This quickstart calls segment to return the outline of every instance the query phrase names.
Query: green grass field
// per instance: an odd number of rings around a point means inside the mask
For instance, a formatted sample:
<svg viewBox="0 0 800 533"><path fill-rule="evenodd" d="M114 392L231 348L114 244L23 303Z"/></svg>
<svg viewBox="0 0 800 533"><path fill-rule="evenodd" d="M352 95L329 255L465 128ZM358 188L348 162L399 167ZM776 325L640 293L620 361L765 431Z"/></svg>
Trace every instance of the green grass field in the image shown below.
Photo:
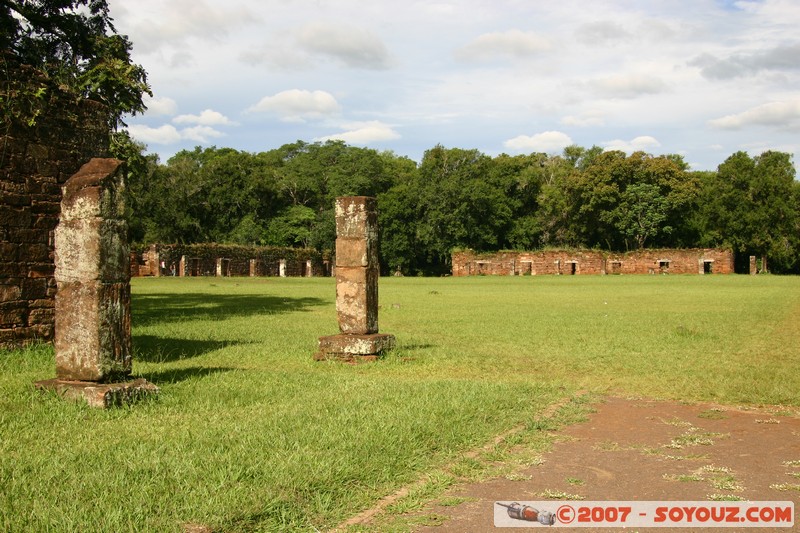
<svg viewBox="0 0 800 533"><path fill-rule="evenodd" d="M319 336L337 333L333 279L186 278L138 279L133 280L134 372L161 387L160 397L128 408L95 410L34 391L33 381L54 377L53 349L47 345L0 354L0 531L179 531L185 523L205 524L221 531L327 530L404 485L429 475L433 492L470 468L462 453L479 448L510 428L524 427L514 442L546 447L547 429L580 416L580 401L542 421L541 414L549 405L574 399L579 392L743 404L800 404L800 278L764 276L381 278L380 331L397 335L399 348L379 362L355 366L311 360Z"/></svg>

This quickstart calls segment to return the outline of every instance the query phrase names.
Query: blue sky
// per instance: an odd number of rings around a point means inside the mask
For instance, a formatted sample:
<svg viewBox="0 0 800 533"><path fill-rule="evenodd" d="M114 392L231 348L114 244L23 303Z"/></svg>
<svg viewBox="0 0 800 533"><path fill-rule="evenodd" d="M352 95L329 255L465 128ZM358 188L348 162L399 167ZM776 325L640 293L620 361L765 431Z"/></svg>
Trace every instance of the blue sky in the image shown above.
<svg viewBox="0 0 800 533"><path fill-rule="evenodd" d="M663 154L679 153L696 169L713 169L738 149L756 155L768 149L800 154L800 3L795 0L736 1L704 0L612 0L580 1L494 0L432 1L336 0L169 0L109 1L118 31L131 37L135 60L147 69L154 94L146 114L126 119L131 133L164 161L180 149L216 145L254 152L270 150L288 142L342 139L353 145L393 151L419 161L425 150L437 145L478 149L489 155L542 152L557 153L570 144Z"/></svg>

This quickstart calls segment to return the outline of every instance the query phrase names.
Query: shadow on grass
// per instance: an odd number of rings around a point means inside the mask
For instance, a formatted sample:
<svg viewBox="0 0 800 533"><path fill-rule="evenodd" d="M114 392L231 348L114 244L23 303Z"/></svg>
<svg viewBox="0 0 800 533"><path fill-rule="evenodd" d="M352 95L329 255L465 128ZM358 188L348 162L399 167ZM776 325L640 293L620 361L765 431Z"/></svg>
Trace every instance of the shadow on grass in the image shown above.
<svg viewBox="0 0 800 533"><path fill-rule="evenodd" d="M198 340L169 338L147 335L134 335L132 339L134 353L133 358L137 361L160 363L171 362L199 356L229 346L240 344L240 342L232 341Z"/></svg>
<svg viewBox="0 0 800 533"><path fill-rule="evenodd" d="M229 318L305 311L309 307L329 304L327 300L311 297L301 298L267 295L232 295L199 293L183 294L168 293L170 294L159 294L133 295L131 305L133 326L143 326L158 323L193 320L222 320Z"/></svg>
<svg viewBox="0 0 800 533"><path fill-rule="evenodd" d="M174 369L160 371L144 372L139 376L156 385L168 384L193 379L198 379L210 376L218 373L227 372L235 370L234 368L222 367L192 367L188 368Z"/></svg>

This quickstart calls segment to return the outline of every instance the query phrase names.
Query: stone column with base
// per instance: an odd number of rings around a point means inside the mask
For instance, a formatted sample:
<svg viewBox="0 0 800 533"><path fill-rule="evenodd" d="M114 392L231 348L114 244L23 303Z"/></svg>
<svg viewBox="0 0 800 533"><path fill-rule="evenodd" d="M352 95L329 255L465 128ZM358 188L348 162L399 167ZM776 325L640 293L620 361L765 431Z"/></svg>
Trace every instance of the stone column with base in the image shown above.
<svg viewBox="0 0 800 533"><path fill-rule="evenodd" d="M129 254L124 216L122 162L114 159L92 159L64 184L59 223L55 231L55 276L57 287L55 302L55 333L56 379L36 383L37 388L53 390L65 398L84 399L94 407L106 407L123 403L157 391L156 387L142 379L130 380L131 368L130 272L127 262Z"/></svg>
<svg viewBox="0 0 800 533"><path fill-rule="evenodd" d="M336 305L340 334L331 336L319 337L319 348L315 360L334 359L355 362L374 360L395 345L394 335L378 333L378 281L379 275L377 209L375 197L337 197L335 208L337 238L336 243Z"/></svg>

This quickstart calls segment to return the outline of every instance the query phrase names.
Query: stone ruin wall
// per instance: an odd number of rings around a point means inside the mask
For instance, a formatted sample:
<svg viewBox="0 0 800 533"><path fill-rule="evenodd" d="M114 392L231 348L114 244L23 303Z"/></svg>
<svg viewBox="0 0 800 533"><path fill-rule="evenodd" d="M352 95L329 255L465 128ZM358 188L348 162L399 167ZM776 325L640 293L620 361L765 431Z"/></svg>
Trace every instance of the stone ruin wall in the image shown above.
<svg viewBox="0 0 800 533"><path fill-rule="evenodd" d="M131 252L131 277L186 276L184 277L205 276L227 277L231 276L250 277L315 277L331 275L331 262L315 251L287 248L212 244L176 245L156 245L150 246L140 253Z"/></svg>
<svg viewBox="0 0 800 533"><path fill-rule="evenodd" d="M109 134L104 106L84 100L78 106L73 98L52 86L48 86L45 96L39 103L42 109L33 126L13 120L0 121L0 346L20 346L35 340L51 341L54 334L54 299L56 288L54 277L54 229L58 223L62 193L61 187L89 158L107 155ZM46 83L34 69L13 63L13 57L0 53L7 76L0 80L0 99L13 99L21 88L34 79Z"/></svg>
<svg viewBox="0 0 800 533"><path fill-rule="evenodd" d="M454 252L452 256L452 276L489 275L523 275L636 274L732 274L734 270L734 257L732 251L719 249L654 249L623 253L619 253L590 250L552 250L536 252L519 252L509 251L490 254L478 254L470 250Z"/></svg>

